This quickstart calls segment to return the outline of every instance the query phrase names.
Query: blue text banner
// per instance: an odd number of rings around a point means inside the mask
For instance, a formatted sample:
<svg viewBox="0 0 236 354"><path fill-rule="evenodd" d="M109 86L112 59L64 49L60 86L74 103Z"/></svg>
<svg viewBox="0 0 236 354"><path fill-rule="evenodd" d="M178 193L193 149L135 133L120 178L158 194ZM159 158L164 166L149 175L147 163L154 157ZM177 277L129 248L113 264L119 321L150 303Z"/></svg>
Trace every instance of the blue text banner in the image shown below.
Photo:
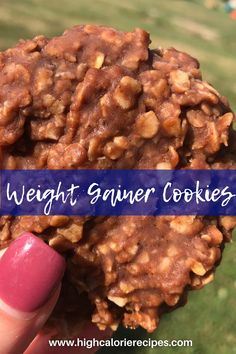
<svg viewBox="0 0 236 354"><path fill-rule="evenodd" d="M199 215L203 216L236 215L236 170L0 170L0 214L17 216L24 215L49 215L108 216L131 215Z"/></svg>

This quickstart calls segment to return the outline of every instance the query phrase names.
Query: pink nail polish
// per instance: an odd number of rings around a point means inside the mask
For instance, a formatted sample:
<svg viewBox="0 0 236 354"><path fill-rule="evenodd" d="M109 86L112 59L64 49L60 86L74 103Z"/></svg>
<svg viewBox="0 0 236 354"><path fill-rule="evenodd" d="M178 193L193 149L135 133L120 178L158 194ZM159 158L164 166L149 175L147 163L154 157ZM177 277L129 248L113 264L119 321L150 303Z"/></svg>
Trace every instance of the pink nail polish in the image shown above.
<svg viewBox="0 0 236 354"><path fill-rule="evenodd" d="M49 298L53 290L59 285L65 270L65 263L64 258L42 241L42 240L30 233L24 233L24 234L11 243L11 244L0 260L0 297L3 301L14 309L26 312L32 312L44 305Z"/></svg>

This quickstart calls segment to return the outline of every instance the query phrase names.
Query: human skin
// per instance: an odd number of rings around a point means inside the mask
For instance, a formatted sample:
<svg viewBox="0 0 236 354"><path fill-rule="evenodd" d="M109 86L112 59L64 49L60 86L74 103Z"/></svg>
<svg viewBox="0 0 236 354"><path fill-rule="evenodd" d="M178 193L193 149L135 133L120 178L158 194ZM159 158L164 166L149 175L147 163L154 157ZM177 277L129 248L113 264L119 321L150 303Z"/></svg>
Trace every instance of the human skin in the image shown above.
<svg viewBox="0 0 236 354"><path fill-rule="evenodd" d="M63 276L65 268L65 263L63 257L53 250L37 237L30 233L24 233L6 249L2 250L0 256L0 335L1 339L0 348L0 353L8 354L19 353L35 354L40 353L67 353L71 354L94 353L98 348L86 349L49 347L48 341L52 336L56 337L56 333L40 333L41 329L50 315L59 297L61 286L61 280ZM110 334L99 331L95 326L91 325L87 328L82 329L81 338L89 338L104 339Z"/></svg>

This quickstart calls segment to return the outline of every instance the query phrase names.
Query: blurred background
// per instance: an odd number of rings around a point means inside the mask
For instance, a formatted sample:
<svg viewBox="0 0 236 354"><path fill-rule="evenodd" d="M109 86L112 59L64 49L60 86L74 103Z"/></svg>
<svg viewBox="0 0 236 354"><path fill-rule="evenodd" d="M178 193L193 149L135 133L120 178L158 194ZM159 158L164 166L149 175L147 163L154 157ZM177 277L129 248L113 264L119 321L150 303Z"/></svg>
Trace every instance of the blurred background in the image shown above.
<svg viewBox="0 0 236 354"><path fill-rule="evenodd" d="M0 0L0 50L14 45L21 38L30 38L35 35L43 34L49 37L60 34L65 29L75 24L92 23L109 25L121 30L131 30L139 26L150 32L152 41L151 47L162 46L172 46L189 53L198 58L201 64L204 79L208 81L217 88L220 93L228 97L233 109L236 110L236 1L204 0L181 1L177 0L169 1L149 0L26 0ZM153 349L147 348L117 348L102 350L98 354L104 354L110 352L116 354L126 353L139 354L160 353L169 354L173 353L190 354L236 354L236 246L233 242L226 246L222 262L216 273L215 281L201 290L189 293L188 305L162 317L159 328L152 334L146 334L143 330L129 331L121 328L114 334L115 338L129 338L182 339L191 339L193 343L193 348L171 348L165 347Z"/></svg>

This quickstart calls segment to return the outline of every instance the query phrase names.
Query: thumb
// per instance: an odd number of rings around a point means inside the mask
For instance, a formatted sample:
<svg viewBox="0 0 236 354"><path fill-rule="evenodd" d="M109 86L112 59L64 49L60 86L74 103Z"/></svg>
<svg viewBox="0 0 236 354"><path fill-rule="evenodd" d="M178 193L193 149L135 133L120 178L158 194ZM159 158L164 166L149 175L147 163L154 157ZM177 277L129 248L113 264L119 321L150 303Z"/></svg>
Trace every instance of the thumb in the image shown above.
<svg viewBox="0 0 236 354"><path fill-rule="evenodd" d="M23 353L43 325L46 321L54 307L58 298L60 290L60 282L64 272L65 266L65 262L62 257L37 237L29 233L25 233L14 241L4 253L0 259L0 336L1 340L0 347L0 354L8 354Z"/></svg>

